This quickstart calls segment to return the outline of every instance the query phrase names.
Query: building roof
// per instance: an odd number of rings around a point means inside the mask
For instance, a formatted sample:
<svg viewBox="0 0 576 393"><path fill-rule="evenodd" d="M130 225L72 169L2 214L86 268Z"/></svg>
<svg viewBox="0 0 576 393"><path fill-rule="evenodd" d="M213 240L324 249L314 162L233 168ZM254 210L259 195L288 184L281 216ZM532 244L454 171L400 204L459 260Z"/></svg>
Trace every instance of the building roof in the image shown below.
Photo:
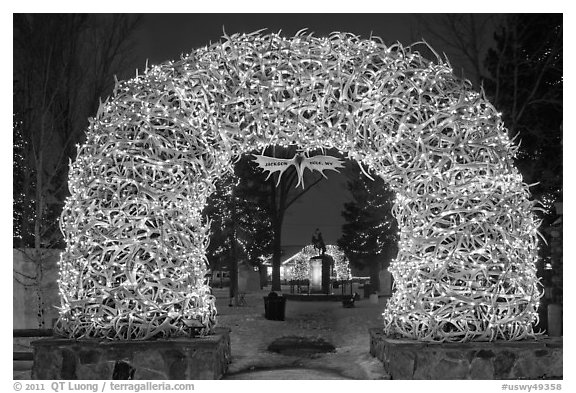
<svg viewBox="0 0 576 393"><path fill-rule="evenodd" d="M306 245L288 245L282 247L281 264L285 264L287 262L302 250Z"/></svg>

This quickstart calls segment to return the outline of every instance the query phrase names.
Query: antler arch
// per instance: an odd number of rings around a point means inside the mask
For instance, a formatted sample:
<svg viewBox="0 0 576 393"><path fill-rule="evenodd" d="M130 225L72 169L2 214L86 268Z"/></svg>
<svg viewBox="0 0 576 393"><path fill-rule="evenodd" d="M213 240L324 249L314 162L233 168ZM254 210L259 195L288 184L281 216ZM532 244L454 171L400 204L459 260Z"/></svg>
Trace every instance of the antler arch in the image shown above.
<svg viewBox="0 0 576 393"><path fill-rule="evenodd" d="M102 337L112 339L133 339L210 333L217 320L214 300L205 281L205 252L209 234L200 212L214 187L213 181L231 168L233 156L274 144L302 146L305 150L335 147L385 179L398 196L393 210L400 227L399 253L391 267L397 289L384 312L386 332L420 340L447 341L518 339L531 336L540 295L535 270L537 255L537 225L529 192L513 163L515 150L495 108L467 82L457 79L447 63L426 61L419 53L397 44L388 47L376 39L365 40L347 33L334 33L327 37L299 34L291 38L256 33L225 36L222 42L195 51L181 59L155 66L133 79L117 84L112 99L102 104L95 119L91 119L86 141L79 149L69 175L70 196L66 201L60 224L68 246L61 256L59 283L62 305L57 331L70 337Z"/></svg>

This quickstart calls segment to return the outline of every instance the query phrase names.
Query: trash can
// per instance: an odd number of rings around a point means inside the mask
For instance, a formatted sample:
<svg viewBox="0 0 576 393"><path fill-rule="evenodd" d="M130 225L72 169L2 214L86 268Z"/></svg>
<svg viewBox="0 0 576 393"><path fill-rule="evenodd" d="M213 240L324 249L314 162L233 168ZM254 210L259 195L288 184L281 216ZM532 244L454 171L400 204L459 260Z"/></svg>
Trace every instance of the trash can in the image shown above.
<svg viewBox="0 0 576 393"><path fill-rule="evenodd" d="M268 296L264 296L265 318L269 320L276 320L285 321L285 311L286 297L280 296L274 292L270 292Z"/></svg>

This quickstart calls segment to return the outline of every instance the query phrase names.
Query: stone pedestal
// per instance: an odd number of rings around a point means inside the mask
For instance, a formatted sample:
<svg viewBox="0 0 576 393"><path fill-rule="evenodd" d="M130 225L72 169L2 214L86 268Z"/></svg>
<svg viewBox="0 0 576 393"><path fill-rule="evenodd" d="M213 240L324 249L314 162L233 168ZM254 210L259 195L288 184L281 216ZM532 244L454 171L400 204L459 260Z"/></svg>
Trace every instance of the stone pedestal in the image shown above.
<svg viewBox="0 0 576 393"><path fill-rule="evenodd" d="M209 336L190 338L176 338L141 341L104 341L95 339L77 340L58 338L43 339L33 342L34 356L32 371L32 379L61 380L98 380L102 379L111 380L129 379L140 380L187 380L220 379L227 370L231 357L229 329L215 329L215 334Z"/></svg>
<svg viewBox="0 0 576 393"><path fill-rule="evenodd" d="M310 277L309 275L310 283L309 287L311 293L318 292L322 291L322 259L311 259L310 262Z"/></svg>
<svg viewBox="0 0 576 393"><path fill-rule="evenodd" d="M383 362L384 368L392 379L427 379L434 380L457 379L527 379L562 378L563 344L561 337L542 337L537 340L457 343L429 343L403 339L391 339L384 335L381 328L370 329L370 353Z"/></svg>
<svg viewBox="0 0 576 393"><path fill-rule="evenodd" d="M334 265L334 261L332 257L326 254L315 256L309 259L309 289L310 293L319 294L321 293L326 294L331 294L331 283L330 279L332 266Z"/></svg>

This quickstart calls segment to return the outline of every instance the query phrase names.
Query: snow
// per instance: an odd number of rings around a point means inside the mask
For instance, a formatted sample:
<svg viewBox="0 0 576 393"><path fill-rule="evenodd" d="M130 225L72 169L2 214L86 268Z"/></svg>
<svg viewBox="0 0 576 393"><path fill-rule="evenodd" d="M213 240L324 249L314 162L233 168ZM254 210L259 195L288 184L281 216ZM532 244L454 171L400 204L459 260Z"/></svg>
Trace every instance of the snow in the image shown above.
<svg viewBox="0 0 576 393"><path fill-rule="evenodd" d="M236 378L235 374L239 373L238 378L249 379L251 374L241 375L250 370L294 368L303 368L312 370L329 372L350 379L387 379L382 363L369 354L370 337L367 329L383 326L381 315L385 305L384 298L380 298L378 304L371 303L368 299L359 299L353 308L344 308L340 301L308 301L286 300L285 321L275 321L264 319L264 297L270 292L270 288L245 295L246 305L229 307L230 301L228 288L212 290L215 296L218 313L218 326L230 328L232 360L226 378ZM324 339L336 347L336 352L317 354L313 356L291 356L270 352L266 348L276 339L288 336L298 336ZM275 379L270 372L269 379ZM258 373L252 375L257 378Z"/></svg>

